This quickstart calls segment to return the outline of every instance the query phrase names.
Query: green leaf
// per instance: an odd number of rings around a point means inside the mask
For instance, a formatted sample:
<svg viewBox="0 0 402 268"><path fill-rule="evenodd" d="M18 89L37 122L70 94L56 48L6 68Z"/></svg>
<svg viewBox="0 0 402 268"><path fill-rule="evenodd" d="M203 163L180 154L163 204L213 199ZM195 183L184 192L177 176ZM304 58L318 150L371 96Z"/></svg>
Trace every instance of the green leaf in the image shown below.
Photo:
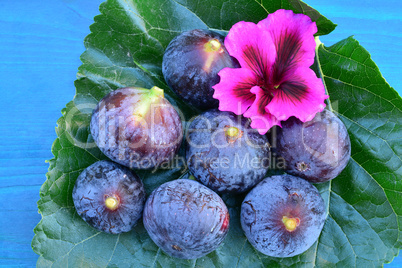
<svg viewBox="0 0 402 268"><path fill-rule="evenodd" d="M329 108L337 114L347 127L351 139L352 147L351 159L346 169L326 187L329 193L329 216L318 244L316 264L320 266L338 262L344 266L354 266L361 267L367 265L379 266L385 262L389 262L397 255L402 244L402 132L402 100L396 91L388 85L367 51L354 39L350 37L328 48L320 44L317 55L320 73L330 96Z"/></svg>
<svg viewBox="0 0 402 268"><path fill-rule="evenodd" d="M92 110L99 100L109 92L119 87L134 86L149 88L155 85L164 89L168 99L181 110L187 120L198 113L177 98L167 87L161 72L162 55L170 40L182 31L198 28L208 28L224 33L235 23L241 20L257 22L281 7L308 14L318 25L318 35L330 33L336 25L302 2L295 0L214 0L200 1L190 0L152 0L148 1L110 0L100 5L101 15L97 16L85 41L86 50L81 57L83 64L79 69L75 97L62 112L63 116L58 120L57 137L52 148L54 158L49 161L49 170L46 181L41 188L38 206L42 219L36 227L32 245L35 252L39 254L37 266L106 267L224 267L340 266L344 267L369 265L378 266L393 259L401 246L402 184L402 100L383 78L367 52L355 40L350 38L328 48L321 45L317 50L317 71L323 79L330 96L329 106L348 127L352 143L352 159L340 176L332 181L317 186L328 206L328 218L318 242L302 255L286 259L270 258L259 253L248 243L239 224L239 207L244 195L234 197L223 196L231 214L230 231L223 244L215 251L198 260L179 260L167 256L153 243L140 222L131 232L115 235L99 232L88 226L77 214L73 205L71 194L76 178L84 168L97 161L106 158L95 145L89 131L89 122ZM137 171L143 180L148 194L161 183L189 175L180 160L173 169L152 171Z"/></svg>

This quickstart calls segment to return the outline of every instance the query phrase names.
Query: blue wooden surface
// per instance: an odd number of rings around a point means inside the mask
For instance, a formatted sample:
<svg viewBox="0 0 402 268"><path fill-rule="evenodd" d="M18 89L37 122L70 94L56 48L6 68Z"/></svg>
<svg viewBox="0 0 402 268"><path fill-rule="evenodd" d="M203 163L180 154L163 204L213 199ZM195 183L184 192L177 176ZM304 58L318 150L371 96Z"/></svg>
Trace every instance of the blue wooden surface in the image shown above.
<svg viewBox="0 0 402 268"><path fill-rule="evenodd" d="M52 158L50 148L56 136L54 130L57 120L64 105L73 98L75 90L73 84L77 69L80 64L79 57L84 50L83 39L89 32L89 26L93 21L93 17L99 13L98 8L100 0L54 0L30 1L26 0L8 1L0 1L0 87L1 91L0 134L0 205L0 266L34 267L38 256L33 252L30 245L33 235L33 229L41 218L37 211L36 201L39 197L39 188L44 181L48 165L44 160ZM338 25L337 29L328 36L320 38L327 46L353 34L371 54L387 81L402 95L401 60L402 62L402 31L400 15L402 5L397 0L383 1L360 0L356 1L344 0L333 1L329 0L305 0ZM402 257L400 256L384 267L402 267Z"/></svg>

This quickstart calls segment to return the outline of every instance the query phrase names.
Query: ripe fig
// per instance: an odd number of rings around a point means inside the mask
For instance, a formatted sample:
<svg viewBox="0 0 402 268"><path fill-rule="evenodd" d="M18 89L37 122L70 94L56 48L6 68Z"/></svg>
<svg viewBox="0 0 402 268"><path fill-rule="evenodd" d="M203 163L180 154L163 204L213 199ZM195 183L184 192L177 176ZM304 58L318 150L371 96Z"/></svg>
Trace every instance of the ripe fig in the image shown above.
<svg viewBox="0 0 402 268"><path fill-rule="evenodd" d="M174 157L180 146L182 138L182 126L180 116L174 108L164 96L163 90L157 87L149 89L128 87L115 90L104 97L99 103L93 112L90 125L92 135L96 143L102 152L112 160L127 167L139 169L146 169L158 166L163 162L168 161Z"/></svg>
<svg viewBox="0 0 402 268"><path fill-rule="evenodd" d="M98 230L113 234L116 234L130 231L140 218L142 213L145 202L145 191L141 180L137 175L127 168L115 163L103 160L95 163L84 170L78 177L75 183L72 194L74 205L79 215L90 225Z"/></svg>
<svg viewBox="0 0 402 268"><path fill-rule="evenodd" d="M267 172L270 163L269 158L270 147L267 137L258 133L258 132L250 127L250 122L242 116L238 116L231 112L225 112L214 109L205 112L194 119L187 130L186 141L186 158L190 172L194 175L194 177L208 187L215 191L220 192L239 193L246 192L262 180Z"/></svg>
<svg viewBox="0 0 402 268"><path fill-rule="evenodd" d="M220 81L218 74L220 70L226 67L233 68L240 67L236 59L229 55L224 45L224 37L218 33L208 30L195 29L195 30L184 32L174 38L167 47L163 57L162 70L165 79L170 88L185 101L198 109L205 110L218 107L218 101L212 97L214 92L212 87Z"/></svg>
<svg viewBox="0 0 402 268"><path fill-rule="evenodd" d="M321 183L332 179L339 175L341 171L345 168L350 158L351 152L351 145L349 136L346 128L342 121L329 110L325 110L318 114L310 121L304 123L294 117L289 118L288 120L282 123L282 128L277 128L276 143L277 149L277 153L282 156L286 164L286 172L303 178L313 183Z"/></svg>
<svg viewBox="0 0 402 268"><path fill-rule="evenodd" d="M266 178L262 181L249 192L242 203L241 210L241 225L249 242L259 251L266 255L274 257L291 257L302 253L311 247L318 238L323 227L326 217L325 204L317 189L310 183L298 177L286 174Z"/></svg>
<svg viewBox="0 0 402 268"><path fill-rule="evenodd" d="M214 192L196 181L187 179L177 179L163 184L152 192L147 201L144 209L143 220L145 228L153 241L166 253L173 257L185 259L193 259L201 257L213 251L218 247L227 235L229 227L229 215L228 210L222 199Z"/></svg>

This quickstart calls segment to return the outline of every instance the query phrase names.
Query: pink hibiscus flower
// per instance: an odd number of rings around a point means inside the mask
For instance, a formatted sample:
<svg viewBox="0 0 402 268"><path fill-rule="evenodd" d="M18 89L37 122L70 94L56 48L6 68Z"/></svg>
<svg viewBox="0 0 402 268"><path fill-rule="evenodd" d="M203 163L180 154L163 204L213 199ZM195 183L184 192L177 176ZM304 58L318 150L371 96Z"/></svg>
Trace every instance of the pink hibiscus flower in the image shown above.
<svg viewBox="0 0 402 268"><path fill-rule="evenodd" d="M325 108L324 100L329 97L325 94L324 84L309 67L314 63L315 49L316 44L313 36L317 31L316 25L308 16L301 14L295 14L289 10L278 10L257 24L241 21L232 26L225 40L225 45L230 55L234 57L239 61L241 68L234 69L230 68L224 68L219 72L220 82L213 87L215 91L213 97L219 100L219 109L223 111L230 111L238 114L242 114L252 120L251 127L258 129L260 134L265 134L272 126L277 125L281 126L280 121L287 120L290 116L294 116L305 122L311 120L316 114Z"/></svg>

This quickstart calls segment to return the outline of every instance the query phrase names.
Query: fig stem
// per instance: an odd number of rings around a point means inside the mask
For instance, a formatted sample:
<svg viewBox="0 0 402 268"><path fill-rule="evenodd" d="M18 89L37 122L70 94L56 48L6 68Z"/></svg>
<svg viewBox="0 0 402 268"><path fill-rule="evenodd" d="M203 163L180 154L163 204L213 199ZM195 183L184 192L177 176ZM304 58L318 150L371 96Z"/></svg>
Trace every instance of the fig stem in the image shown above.
<svg viewBox="0 0 402 268"><path fill-rule="evenodd" d="M205 72L209 73L211 70L212 63L213 63L217 54L216 53L216 52L221 53L223 52L222 44L220 43L218 39L212 39L205 43L204 46L204 51L207 52L207 56L203 69Z"/></svg>
<svg viewBox="0 0 402 268"><path fill-rule="evenodd" d="M296 217L296 218L291 217L283 216L282 221L283 222L285 227L287 231L292 232L295 230L300 223L300 219Z"/></svg>
<svg viewBox="0 0 402 268"><path fill-rule="evenodd" d="M153 86L150 90L150 97L164 97L164 93L163 89L160 88L156 86Z"/></svg>
<svg viewBox="0 0 402 268"><path fill-rule="evenodd" d="M239 129L235 127L229 127L226 131L226 136L233 138L237 137L239 134Z"/></svg>
<svg viewBox="0 0 402 268"><path fill-rule="evenodd" d="M148 95L146 96L138 106L135 112L135 114L140 116L144 118L145 116L148 112L151 107L152 102L153 103L157 103L157 100L161 98L164 98L164 90L156 86L153 86L149 91Z"/></svg>
<svg viewBox="0 0 402 268"><path fill-rule="evenodd" d="M229 143L234 143L235 141L243 136L243 130L242 132L239 128L231 126L225 126L225 128L224 129L226 138Z"/></svg>
<svg viewBox="0 0 402 268"><path fill-rule="evenodd" d="M190 175L188 179L192 180L197 181L195 177L192 175Z"/></svg>
<svg viewBox="0 0 402 268"><path fill-rule="evenodd" d="M114 196L108 196L105 200L105 205L108 209L112 210L112 211L117 209L120 203L120 202L119 198L113 195Z"/></svg>
<svg viewBox="0 0 402 268"><path fill-rule="evenodd" d="M204 47L204 51L209 52L221 52L222 46L218 39L212 39L205 43Z"/></svg>

